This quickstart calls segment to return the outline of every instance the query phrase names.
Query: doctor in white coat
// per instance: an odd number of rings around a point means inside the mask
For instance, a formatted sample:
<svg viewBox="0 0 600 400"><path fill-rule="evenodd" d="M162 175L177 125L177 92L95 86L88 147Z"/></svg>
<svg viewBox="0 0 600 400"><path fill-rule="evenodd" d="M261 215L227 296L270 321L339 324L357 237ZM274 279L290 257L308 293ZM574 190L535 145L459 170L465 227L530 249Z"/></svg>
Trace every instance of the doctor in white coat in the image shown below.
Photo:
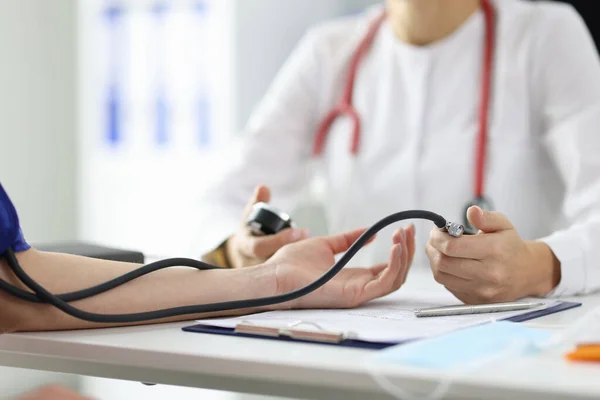
<svg viewBox="0 0 600 400"><path fill-rule="evenodd" d="M476 235L453 238L434 229L429 222L417 221L403 230L404 240L417 243L413 264L429 265L436 279L462 301L473 303L511 300L526 296L556 296L586 293L600 288L600 61L591 37L580 15L569 5L546 1L503 0L388 0L362 14L333 20L310 29L286 62L246 127L241 154L203 200L198 226L216 228L199 239L197 249L203 258L234 268L260 263L286 244L309 236L302 226L268 237L254 237L245 229L242 216L251 204L262 200L291 214L307 200L307 188L315 172L325 183L322 196L329 232L369 226L388 214L409 209L426 209L440 214L449 220L462 222L466 213ZM359 253L361 263L370 264L387 258L392 227Z"/></svg>

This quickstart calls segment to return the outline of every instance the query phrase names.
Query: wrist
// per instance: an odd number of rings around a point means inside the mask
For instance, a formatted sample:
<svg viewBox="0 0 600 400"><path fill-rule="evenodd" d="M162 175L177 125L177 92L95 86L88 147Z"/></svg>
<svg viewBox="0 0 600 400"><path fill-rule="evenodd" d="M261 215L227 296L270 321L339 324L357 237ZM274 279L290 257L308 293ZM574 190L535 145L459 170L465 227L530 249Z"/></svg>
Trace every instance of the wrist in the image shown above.
<svg viewBox="0 0 600 400"><path fill-rule="evenodd" d="M281 269L274 263L268 261L251 268L251 269L255 269L263 275L263 280L265 281L265 285L268 289L268 292L257 293L259 297L272 296L278 296L293 291L293 286L289 281L287 274L282 274ZM290 301L287 302L274 304L267 307L269 311L280 310L289 310L292 306Z"/></svg>
<svg viewBox="0 0 600 400"><path fill-rule="evenodd" d="M559 284L561 277L561 266L560 262L546 243L535 241L526 241L529 255L527 263L527 267L531 268L532 274L529 280L531 290L527 291L532 295L538 297L544 297L554 289Z"/></svg>
<svg viewBox="0 0 600 400"><path fill-rule="evenodd" d="M256 266L239 269L239 271L248 272L248 286L251 292L250 294L251 298L259 298L275 296L281 294L279 284L277 277L277 268L273 265L265 263ZM260 311L269 311L278 310L283 308L281 304L274 304L266 306L260 308Z"/></svg>

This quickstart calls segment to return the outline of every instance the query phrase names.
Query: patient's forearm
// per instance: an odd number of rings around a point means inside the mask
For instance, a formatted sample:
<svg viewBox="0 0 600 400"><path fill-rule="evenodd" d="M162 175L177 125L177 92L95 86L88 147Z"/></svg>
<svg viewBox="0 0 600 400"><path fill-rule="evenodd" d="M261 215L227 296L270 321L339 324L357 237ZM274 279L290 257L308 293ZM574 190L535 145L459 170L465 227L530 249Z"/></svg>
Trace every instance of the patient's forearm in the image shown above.
<svg viewBox="0 0 600 400"><path fill-rule="evenodd" d="M267 267L252 267L254 268L200 271L189 268L171 268L155 272L137 279L117 288L90 298L72 302L72 305L86 311L107 314L119 314L149 311L173 307L261 297L275 294L276 286L274 275ZM140 266L136 264L122 263L62 254L41 252L33 249L17 254L21 266L32 278L51 292L57 294L75 291L96 285L128 272ZM0 329L4 331L49 330L88 328L118 325L93 323L76 319L49 305L22 301L0 291ZM2 260L0 267L0 278L28 291ZM204 315L188 315L153 322L193 319ZM210 315L228 315L260 311L247 309L242 311L222 313Z"/></svg>

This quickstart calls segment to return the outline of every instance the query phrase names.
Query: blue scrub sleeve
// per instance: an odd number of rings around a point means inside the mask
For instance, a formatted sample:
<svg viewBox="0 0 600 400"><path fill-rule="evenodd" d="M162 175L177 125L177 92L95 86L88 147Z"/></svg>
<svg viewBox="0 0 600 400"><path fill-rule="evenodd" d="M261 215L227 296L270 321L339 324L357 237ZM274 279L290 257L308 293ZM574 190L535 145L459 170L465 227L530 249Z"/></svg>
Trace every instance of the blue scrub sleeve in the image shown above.
<svg viewBox="0 0 600 400"><path fill-rule="evenodd" d="M7 249L11 248L16 252L25 251L31 247L25 240L20 225L17 212L13 204L0 182L0 255L4 254Z"/></svg>

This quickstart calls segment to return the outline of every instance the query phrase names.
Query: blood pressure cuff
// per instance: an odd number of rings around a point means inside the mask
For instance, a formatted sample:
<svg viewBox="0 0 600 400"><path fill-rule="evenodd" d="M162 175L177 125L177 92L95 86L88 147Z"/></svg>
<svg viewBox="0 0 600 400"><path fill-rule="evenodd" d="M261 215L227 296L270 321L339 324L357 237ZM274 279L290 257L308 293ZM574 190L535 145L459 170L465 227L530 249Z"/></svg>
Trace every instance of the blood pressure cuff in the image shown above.
<svg viewBox="0 0 600 400"><path fill-rule="evenodd" d="M30 248L30 246L25 240L20 225L17 212L13 204L0 182L0 255L4 254L7 249L11 248L16 252L24 251Z"/></svg>

